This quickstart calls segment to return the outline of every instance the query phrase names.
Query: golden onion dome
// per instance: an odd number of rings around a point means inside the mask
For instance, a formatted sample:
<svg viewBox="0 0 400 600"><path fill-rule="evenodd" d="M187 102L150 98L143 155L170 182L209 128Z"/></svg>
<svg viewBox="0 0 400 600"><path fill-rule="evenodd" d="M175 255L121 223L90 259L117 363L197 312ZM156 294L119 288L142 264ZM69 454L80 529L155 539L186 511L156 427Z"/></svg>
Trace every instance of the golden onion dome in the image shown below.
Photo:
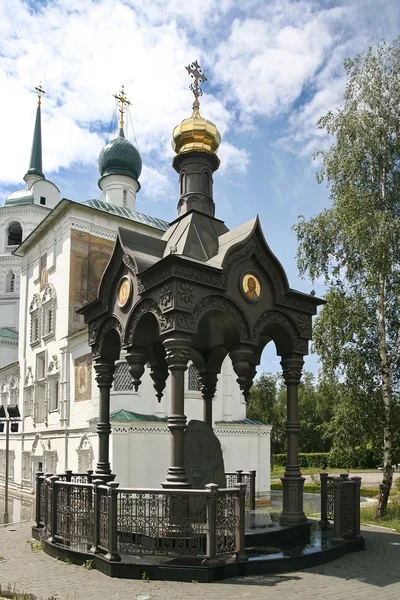
<svg viewBox="0 0 400 600"><path fill-rule="evenodd" d="M172 147L177 154L182 154L187 152L196 151L211 153L216 154L221 142L221 136L215 124L201 116L199 110L199 103L197 98L193 104L193 112L191 117L184 120L174 128L173 133Z"/></svg>

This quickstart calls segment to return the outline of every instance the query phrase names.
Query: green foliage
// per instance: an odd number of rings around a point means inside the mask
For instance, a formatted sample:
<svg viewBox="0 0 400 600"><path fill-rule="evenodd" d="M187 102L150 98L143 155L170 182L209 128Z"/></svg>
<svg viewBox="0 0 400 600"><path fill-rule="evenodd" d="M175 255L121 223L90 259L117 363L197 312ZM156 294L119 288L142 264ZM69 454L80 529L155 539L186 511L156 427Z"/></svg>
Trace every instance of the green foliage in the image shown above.
<svg viewBox="0 0 400 600"><path fill-rule="evenodd" d="M400 532L400 501L397 499L393 499L388 505L387 510L383 519L379 519L379 525L382 525ZM375 517L376 511L376 504L368 504L370 505L360 507L360 519L362 523L377 524L377 521Z"/></svg>
<svg viewBox="0 0 400 600"><path fill-rule="evenodd" d="M31 547L31 551L35 553L39 552L42 548L42 543L41 541L37 541L30 539L28 539L27 542L30 546Z"/></svg>
<svg viewBox="0 0 400 600"><path fill-rule="evenodd" d="M64 564L71 565L72 563L72 562L70 558L68 557L66 557L64 562L66 563Z"/></svg>
<svg viewBox="0 0 400 600"><path fill-rule="evenodd" d="M142 581L145 582L150 582L150 580L146 572L144 570L141 575Z"/></svg>
<svg viewBox="0 0 400 600"><path fill-rule="evenodd" d="M304 468L308 467L312 467L324 469L328 466L329 453L299 453L299 466ZM287 454L274 454L272 457L273 464L279 466L286 466Z"/></svg>
<svg viewBox="0 0 400 600"><path fill-rule="evenodd" d="M92 570L94 567L94 559L87 559L83 564L82 566L88 570Z"/></svg>
<svg viewBox="0 0 400 600"><path fill-rule="evenodd" d="M392 427L399 431L400 380L398 367L400 343L400 36L390 47L382 43L365 54L344 62L347 80L343 107L321 118L317 126L334 139L329 149L315 154L322 166L317 178L319 182L326 181L330 187L332 206L306 221L302 216L294 227L299 241L298 264L301 275L308 274L312 280L323 278L328 289L325 305L316 320L314 330L314 349L321 358L323 379L339 389L339 397L334 406L333 425L323 425L321 430L325 436L330 436L336 449L345 448L347 453L354 446L378 445L382 449L384 467L383 478L388 496L391 484L391 467L396 449L396 437L392 437Z"/></svg>
<svg viewBox="0 0 400 600"><path fill-rule="evenodd" d="M400 476L398 479L397 477L395 484L396 490L399 490L400 492Z"/></svg>
<svg viewBox="0 0 400 600"><path fill-rule="evenodd" d="M334 396L328 385L315 385L314 376L311 372L305 371L299 386L299 412L301 429L299 439L300 448L305 452L319 452L331 449L329 437L321 434L321 428L326 421L330 419L332 412L331 406L334 400ZM272 425L271 440L272 453L281 453L285 450L286 438L286 387L281 377L270 373L263 373L255 382L251 391L247 414L249 418L261 421Z"/></svg>
<svg viewBox="0 0 400 600"><path fill-rule="evenodd" d="M371 469L376 468L380 464L381 458L379 452L371 447L341 447L335 446L330 452L328 460L328 467L333 468L356 469Z"/></svg>

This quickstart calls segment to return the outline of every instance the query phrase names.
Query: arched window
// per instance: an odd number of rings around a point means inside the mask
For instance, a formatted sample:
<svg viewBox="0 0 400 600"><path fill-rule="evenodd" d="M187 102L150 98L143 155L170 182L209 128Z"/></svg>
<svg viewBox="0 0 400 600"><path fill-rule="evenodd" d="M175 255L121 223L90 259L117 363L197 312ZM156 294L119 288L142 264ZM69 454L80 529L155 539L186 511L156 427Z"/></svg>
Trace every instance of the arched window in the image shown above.
<svg viewBox="0 0 400 600"><path fill-rule="evenodd" d="M182 196L185 192L186 194L186 174L183 170L183 172L181 172L180 181L180 192Z"/></svg>
<svg viewBox="0 0 400 600"><path fill-rule="evenodd" d="M22 240L22 228L19 222L15 221L10 223L7 230L7 246L16 246L21 244Z"/></svg>
<svg viewBox="0 0 400 600"><path fill-rule="evenodd" d="M4 291L11 293L15 292L15 274L13 270L9 270L6 276L6 290Z"/></svg>
<svg viewBox="0 0 400 600"><path fill-rule="evenodd" d="M203 191L208 194L210 193L210 176L208 171L203 171Z"/></svg>

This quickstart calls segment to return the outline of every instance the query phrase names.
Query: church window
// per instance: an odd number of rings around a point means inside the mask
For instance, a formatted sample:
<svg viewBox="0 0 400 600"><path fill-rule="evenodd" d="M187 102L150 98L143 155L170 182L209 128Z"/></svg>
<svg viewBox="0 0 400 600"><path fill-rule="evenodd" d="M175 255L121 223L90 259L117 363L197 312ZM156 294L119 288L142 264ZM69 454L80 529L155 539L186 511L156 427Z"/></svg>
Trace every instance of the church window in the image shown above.
<svg viewBox="0 0 400 600"><path fill-rule="evenodd" d="M116 367L114 377L114 391L129 391L133 389L133 382L132 377L129 371L129 367L128 363L124 361L117 364Z"/></svg>
<svg viewBox="0 0 400 600"><path fill-rule="evenodd" d="M41 314L41 300L39 294L35 294L30 305L30 310L29 308L31 322L30 333L30 343L32 346L40 343L40 334L41 324L40 320Z"/></svg>
<svg viewBox="0 0 400 600"><path fill-rule="evenodd" d="M43 321L42 325L43 337L45 339L54 335L55 323L55 290L52 284L48 283L45 288L42 298L42 315Z"/></svg>
<svg viewBox="0 0 400 600"><path fill-rule="evenodd" d="M45 205L46 203L46 198L42 196L40 198L40 203L41 205Z"/></svg>
<svg viewBox="0 0 400 600"><path fill-rule="evenodd" d="M20 224L21 223L14 221L16 222L11 222L9 226L8 225L7 236L7 245L10 246L17 246L21 244L22 240L22 228Z"/></svg>
<svg viewBox="0 0 400 600"><path fill-rule="evenodd" d="M32 412L33 394L33 386L31 385L29 386L24 388L24 406L23 411L24 417L31 416Z"/></svg>
<svg viewBox="0 0 400 600"><path fill-rule="evenodd" d="M54 411L58 410L59 404L59 381L58 377L50 377L48 384L49 398L48 402L49 406L49 411Z"/></svg>
<svg viewBox="0 0 400 600"><path fill-rule="evenodd" d="M6 292L11 293L15 292L15 274L13 270L9 270L6 276Z"/></svg>
<svg viewBox="0 0 400 600"><path fill-rule="evenodd" d="M191 391L200 391L199 373L195 366L191 364L188 369L188 390Z"/></svg>
<svg viewBox="0 0 400 600"><path fill-rule="evenodd" d="M46 411L46 388L45 371L46 357L45 352L36 355L36 374L35 397L35 422L41 423L45 421Z"/></svg>

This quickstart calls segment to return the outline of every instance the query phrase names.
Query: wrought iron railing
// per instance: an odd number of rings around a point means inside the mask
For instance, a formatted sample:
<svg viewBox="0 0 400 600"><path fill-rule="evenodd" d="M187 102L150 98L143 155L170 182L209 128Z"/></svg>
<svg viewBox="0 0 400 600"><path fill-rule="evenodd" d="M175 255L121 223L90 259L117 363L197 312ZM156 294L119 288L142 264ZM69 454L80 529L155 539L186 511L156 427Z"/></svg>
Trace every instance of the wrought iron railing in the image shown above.
<svg viewBox="0 0 400 600"><path fill-rule="evenodd" d="M234 472L225 472L226 487L229 488L236 487L240 483L246 483L246 502L250 510L255 510L255 495L256 483L256 470L250 470L249 472L245 472L242 470L238 470Z"/></svg>
<svg viewBox="0 0 400 600"><path fill-rule="evenodd" d="M328 526L332 526L333 521L333 535L332 539L341 541L346 538L356 537L360 535L360 497L361 477L349 477L348 473L342 473L339 477L331 476L327 473L320 473L321 491L321 524Z"/></svg>
<svg viewBox="0 0 400 600"><path fill-rule="evenodd" d="M121 554L134 555L163 555L197 557L210 560L221 557L235 555L241 559L245 558L244 541L245 501L245 483L239 483L232 489L220 489L214 484L208 484L204 490L142 489L119 488L114 482L104 485L102 481L96 479L90 483L67 481L66 474L59 476L47 476L40 473L37 477L36 493L39 500L36 507L36 526L41 530L41 536L54 544L85 552L102 553L109 560L119 561Z"/></svg>

